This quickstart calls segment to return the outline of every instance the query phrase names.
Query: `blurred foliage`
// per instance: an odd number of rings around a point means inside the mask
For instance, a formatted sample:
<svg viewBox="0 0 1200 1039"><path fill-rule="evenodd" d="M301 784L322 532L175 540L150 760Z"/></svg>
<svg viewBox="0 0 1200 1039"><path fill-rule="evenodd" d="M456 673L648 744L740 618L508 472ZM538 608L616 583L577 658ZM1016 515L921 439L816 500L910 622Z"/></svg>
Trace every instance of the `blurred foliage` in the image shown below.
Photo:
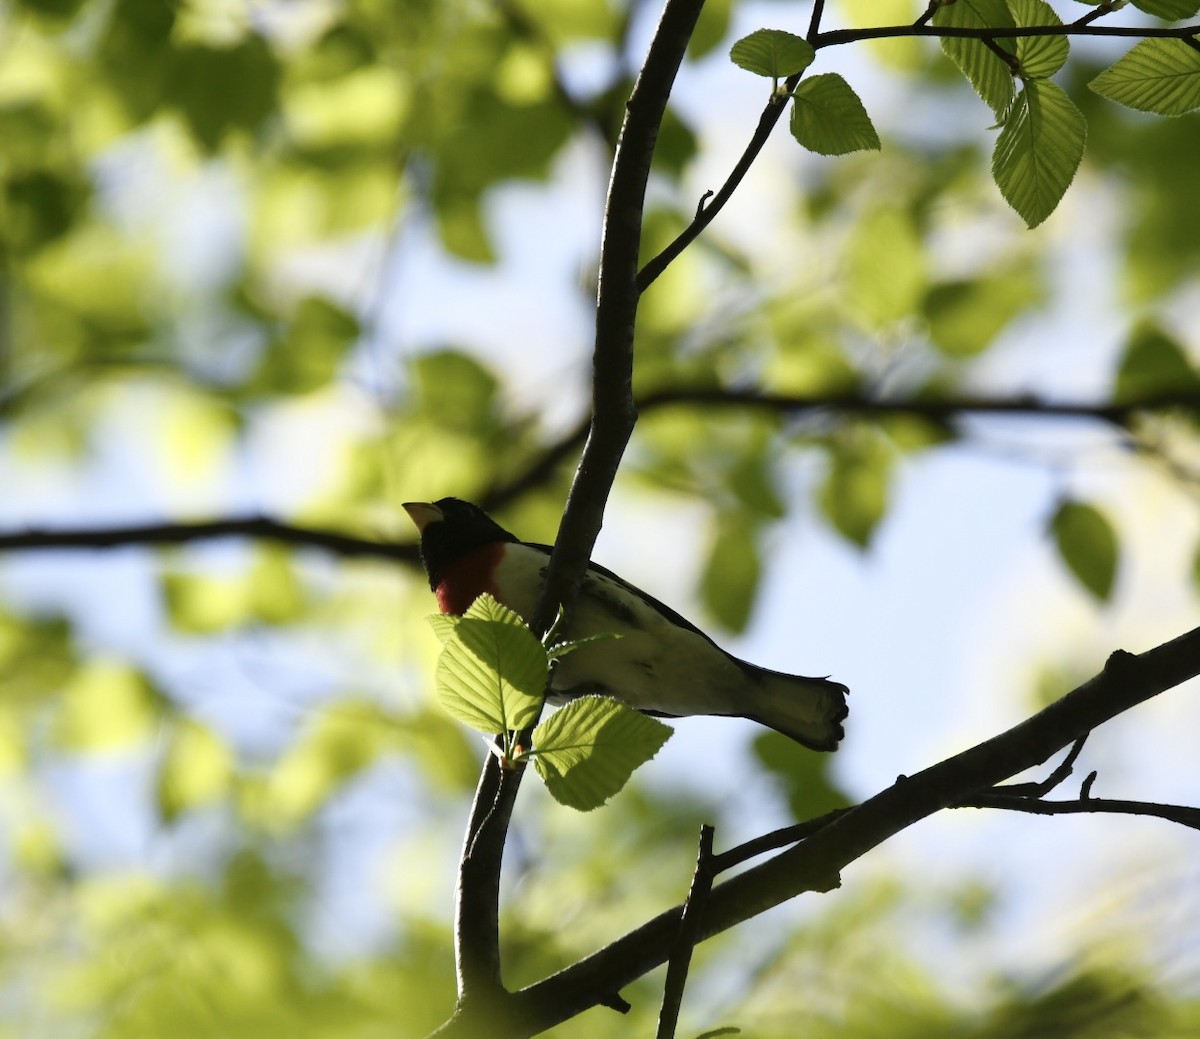
<svg viewBox="0 0 1200 1039"><path fill-rule="evenodd" d="M653 6L608 0L468 1L13 0L0 11L0 497L5 528L258 512L374 537L402 536L397 504L449 494L478 499L526 473L585 410L586 359L574 343L469 294L521 253L502 203L524 193L552 211L564 188L585 199L591 224ZM214 546L61 558L31 581L19 562L0 573L0 830L5 849L0 1035L419 1037L440 1022L454 997L448 923L455 849L484 748L432 703L436 643L421 620L431 609L423 577L398 567L273 546ZM992 117L933 40L899 39L854 48L877 81L870 92L845 68L883 141L882 153L795 164L782 172L788 194L722 217L643 296L634 382L639 394L757 390L801 399L787 412L671 404L646 408L620 481L623 494L648 490L701 523L694 590L709 623L741 633L754 618L774 526L798 510L852 551L871 551L911 460L961 440L957 423L819 407L828 398L950 400L988 385L989 365L1060 300L1063 241L1098 224L1108 228L1130 317L1110 385L1120 403L1198 388L1193 299L1200 270L1197 118L1147 119L1083 89L1111 59L1078 43L1058 80L1089 121L1088 152L1055 234L1026 234L987 181ZM1200 1009L1126 961L1070 964L962 998L909 953L902 892L851 894L751 951L730 935L699 950L693 1034L734 1023L753 1036L1167 1036L1196 1034ZM505 976L525 984L681 899L699 824L736 822L746 803L704 804L693 791L634 784L602 810L580 819L536 792L512 839ZM673 106L660 135L642 246L648 260L691 221L699 196L733 160L710 138L717 97ZM1065 493L1050 528L1062 561L1101 608L1126 562L1120 520L1084 494ZM796 818L846 802L822 759L762 733L746 768ZM726 58L743 5L708 0L684 67L684 81L743 83ZM569 452L497 518L534 540L551 540L576 456ZM651 1033L660 981L632 985L629 1020L598 1009L554 1033L578 1038ZM1194 409L1165 422L1131 422L1130 439L1163 455L1195 443ZM923 4L843 0L837 10L853 24L913 21ZM474 318L479 341L426 331L421 312L436 307ZM939 890L935 913L987 919L989 895ZM540 285L541 301L586 313L595 286ZM1012 96L1012 77L988 63L976 69L994 108ZM340 910L348 887L373 904L367 924ZM426 265L449 276L454 287L427 297ZM771 181L764 157L738 198ZM759 109L736 112L748 140Z"/></svg>

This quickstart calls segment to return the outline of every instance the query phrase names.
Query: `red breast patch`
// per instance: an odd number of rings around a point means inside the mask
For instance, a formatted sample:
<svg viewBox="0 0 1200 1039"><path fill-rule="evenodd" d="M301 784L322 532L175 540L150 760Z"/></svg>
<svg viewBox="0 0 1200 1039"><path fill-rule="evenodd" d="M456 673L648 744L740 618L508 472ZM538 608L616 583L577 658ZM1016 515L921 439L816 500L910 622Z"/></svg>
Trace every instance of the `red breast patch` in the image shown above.
<svg viewBox="0 0 1200 1039"><path fill-rule="evenodd" d="M442 568L441 580L434 591L441 613L462 615L480 594L486 592L499 599L498 591L494 583L494 574L507 546L505 542L496 542L476 548Z"/></svg>

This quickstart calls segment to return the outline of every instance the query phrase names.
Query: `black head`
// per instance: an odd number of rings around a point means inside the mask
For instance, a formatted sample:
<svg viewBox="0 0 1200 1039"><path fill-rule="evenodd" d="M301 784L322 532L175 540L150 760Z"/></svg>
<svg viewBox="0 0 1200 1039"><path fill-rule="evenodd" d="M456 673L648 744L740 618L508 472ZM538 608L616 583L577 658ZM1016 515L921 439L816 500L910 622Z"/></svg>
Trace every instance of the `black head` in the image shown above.
<svg viewBox="0 0 1200 1039"><path fill-rule="evenodd" d="M442 570L457 559L476 548L497 542L517 542L517 538L494 521L476 505L453 497L447 497L432 503L404 503L403 507L417 527L420 534L420 556L429 579L431 588L436 590Z"/></svg>

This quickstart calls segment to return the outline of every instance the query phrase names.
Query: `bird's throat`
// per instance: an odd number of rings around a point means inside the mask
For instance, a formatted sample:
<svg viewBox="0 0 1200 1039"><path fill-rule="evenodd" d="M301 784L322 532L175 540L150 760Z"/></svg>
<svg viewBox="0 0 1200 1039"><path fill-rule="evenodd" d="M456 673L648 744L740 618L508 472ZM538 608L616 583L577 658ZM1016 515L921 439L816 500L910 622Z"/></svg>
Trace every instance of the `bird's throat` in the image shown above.
<svg viewBox="0 0 1200 1039"><path fill-rule="evenodd" d="M441 613L462 615L480 594L486 592L499 599L498 591L494 581L496 569L507 546L505 542L495 542L474 549L441 568L440 576L435 593Z"/></svg>

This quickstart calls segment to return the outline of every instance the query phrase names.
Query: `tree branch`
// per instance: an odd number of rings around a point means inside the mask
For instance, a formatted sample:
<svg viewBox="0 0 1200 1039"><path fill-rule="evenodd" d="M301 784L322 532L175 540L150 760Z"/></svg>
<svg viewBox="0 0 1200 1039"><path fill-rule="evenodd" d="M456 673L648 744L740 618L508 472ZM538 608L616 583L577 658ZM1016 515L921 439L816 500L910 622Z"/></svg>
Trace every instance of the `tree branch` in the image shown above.
<svg viewBox="0 0 1200 1039"><path fill-rule="evenodd" d="M943 808L952 807L1043 761L1106 721L1200 673L1200 627L1139 656L1117 650L1099 674L1042 711L1004 733L897 783L827 823L805 840L713 888L700 927L700 937L710 937L805 892L826 890L837 884L840 870L896 833ZM496 1020L490 1034L497 1039L530 1036L575 1016L667 960L674 946L683 909L678 905L566 969L513 995L503 1025ZM456 1025L438 1033L442 1039L470 1033Z"/></svg>
<svg viewBox="0 0 1200 1039"><path fill-rule="evenodd" d="M1030 418L1093 419L1126 429L1138 413L1173 409L1200 410L1200 393L1183 392L1118 403L1085 403L1052 401L1030 396L1006 398L965 397L936 400L906 400L868 397L860 394L809 396L705 387L697 388L670 388L645 394L635 402L640 415L671 407L762 410L793 417L815 412L866 417L909 415L944 423L971 415L1005 415ZM346 558L372 558L419 566L415 544L386 542L287 523L260 516L225 518L206 522L142 524L68 530L32 529L0 533L0 552L185 544L197 541L238 536L273 541L295 547L316 547ZM487 510L499 509L553 478L559 467L586 441L591 423L584 423L544 449L522 473L485 493L478 502Z"/></svg>
<svg viewBox="0 0 1200 1039"><path fill-rule="evenodd" d="M1187 39L1200 34L1200 24L1170 27L1156 26L1112 26L1078 22L1066 24L988 28L933 26L924 23L824 31L809 41L815 48L843 45L864 40L916 36L923 37L968 38L982 41L1009 38L1022 38L1044 36L1093 36L1141 39L1148 38L1168 38Z"/></svg>
<svg viewBox="0 0 1200 1039"><path fill-rule="evenodd" d="M530 625L537 634L547 631L560 608L570 611L602 523L604 508L637 416L632 391L634 331L638 300L636 274L646 188L659 128L676 77L704 0L667 0L644 64L630 96L615 153L605 212L597 297L591 425ZM453 1021L493 1021L502 991L498 968L498 891L503 847L524 768L503 770L493 754L489 756L479 790L497 785L490 805L480 796L473 805L457 898L456 961L472 968L468 986L461 975ZM615 988L598 999L609 1000ZM484 950L471 948L483 942Z"/></svg>
<svg viewBox="0 0 1200 1039"><path fill-rule="evenodd" d="M675 946L669 958L662 1005L655 1039L674 1039L693 950L699 938L699 924L716 871L713 849L714 827L705 824L701 829L697 859L692 882L687 898L683 904Z"/></svg>

